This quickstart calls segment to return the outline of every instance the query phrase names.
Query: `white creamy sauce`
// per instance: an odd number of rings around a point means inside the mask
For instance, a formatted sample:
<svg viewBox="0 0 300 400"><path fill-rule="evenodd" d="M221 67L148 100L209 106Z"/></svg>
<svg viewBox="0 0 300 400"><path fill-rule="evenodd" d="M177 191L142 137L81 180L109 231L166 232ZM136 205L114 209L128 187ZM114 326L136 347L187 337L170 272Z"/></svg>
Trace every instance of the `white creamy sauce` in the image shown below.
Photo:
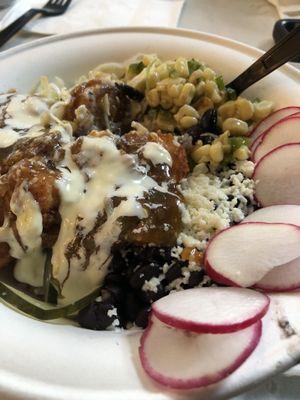
<svg viewBox="0 0 300 400"><path fill-rule="evenodd" d="M3 225L0 228L0 242L4 242L8 244L10 248L10 255L15 258L20 259L24 256L24 252L22 248L16 238L11 227L10 226L9 221L7 217L5 217Z"/></svg>
<svg viewBox="0 0 300 400"><path fill-rule="evenodd" d="M2 105L8 101L12 96L15 96L15 92L13 91L14 92L4 93L0 94L0 105Z"/></svg>
<svg viewBox="0 0 300 400"><path fill-rule="evenodd" d="M6 110L7 116L5 120L6 124L15 128L20 129L27 129L31 127L40 123L40 117L43 112L48 111L48 107L44 101L39 98L35 96L16 95L11 97L11 100Z"/></svg>
<svg viewBox="0 0 300 400"><path fill-rule="evenodd" d="M23 182L20 186L15 189L12 195L10 203L10 208L12 212L16 217L16 228L21 239L24 249L20 245L6 218L2 227L0 227L0 241L8 243L10 247L10 255L18 260L15 266L14 273L15 278L19 281L37 287L42 286L43 282L43 276L45 256L42 252L41 241L41 236L43 228L42 217L39 205L30 192L26 188L26 182Z"/></svg>
<svg viewBox="0 0 300 400"><path fill-rule="evenodd" d="M22 137L34 137L39 136L44 133L43 115L49 111L48 105L39 96L27 96L19 94L4 94L0 95L0 118L3 119L3 126L0 130L0 148L4 148L10 146Z"/></svg>
<svg viewBox="0 0 300 400"><path fill-rule="evenodd" d="M16 188L12 196L10 203L11 210L16 216L16 227L23 244L25 248L25 252L21 249L21 254L16 254L16 249L11 247L10 254L19 259L16 264L14 270L14 275L17 280L35 287L39 287L43 285L43 275L45 260L45 255L43 254L41 244L42 244L41 237L43 226L42 217L39 205L30 192L26 188L26 182L23 182L23 184ZM20 249L19 243L17 249Z"/></svg>
<svg viewBox="0 0 300 400"><path fill-rule="evenodd" d="M44 268L46 259L46 253L42 253L41 247L38 248L25 255L19 260L17 262L14 268L14 276L17 281L28 284L34 287L43 287L44 272Z"/></svg>
<svg viewBox="0 0 300 400"><path fill-rule="evenodd" d="M108 133L101 137L83 137L79 157L82 168L78 167L72 159L70 152L70 145L65 146L66 153L60 167L62 178L56 182L61 195L61 202L60 211L62 222L58 239L54 246L52 260L54 278L60 285L62 298L61 303L70 303L87 294L99 286L106 274L111 255L111 247L118 239L121 232L121 227L118 218L128 216L135 216L141 219L147 217L147 212L137 200L143 197L146 192L153 188L162 191L167 191L151 178L137 168L138 157L134 155L124 154L118 150L112 134ZM96 248L90 256L86 266L87 256L84 246L80 246L76 253L68 260L66 256L68 245L72 242L79 231L85 238L94 227L98 216L103 216L103 221L99 225L93 235ZM118 206L113 207L111 199L115 197L123 198Z"/></svg>
<svg viewBox="0 0 300 400"><path fill-rule="evenodd" d="M166 164L171 167L172 165L172 159L170 153L161 145L157 143L153 142L147 142L142 148L143 156L147 159L151 161L153 165L164 164Z"/></svg>
<svg viewBox="0 0 300 400"><path fill-rule="evenodd" d="M43 228L42 217L38 203L35 200L32 195L26 188L26 182L23 182L23 184L16 188L12 195L10 203L10 208L16 217L16 228L24 246L25 246L25 250L28 254L41 247L41 235ZM20 259L26 254L16 238L7 218L6 217L3 224L0 228L0 241L8 243L10 247L10 255L15 258Z"/></svg>
<svg viewBox="0 0 300 400"><path fill-rule="evenodd" d="M41 247L41 236L43 228L43 223L40 208L38 202L34 198L30 191L26 190L26 182L23 182L20 186L15 189L11 198L10 205L11 211L15 214L16 218L16 227L23 244L26 248L26 252L29 253L37 248Z"/></svg>

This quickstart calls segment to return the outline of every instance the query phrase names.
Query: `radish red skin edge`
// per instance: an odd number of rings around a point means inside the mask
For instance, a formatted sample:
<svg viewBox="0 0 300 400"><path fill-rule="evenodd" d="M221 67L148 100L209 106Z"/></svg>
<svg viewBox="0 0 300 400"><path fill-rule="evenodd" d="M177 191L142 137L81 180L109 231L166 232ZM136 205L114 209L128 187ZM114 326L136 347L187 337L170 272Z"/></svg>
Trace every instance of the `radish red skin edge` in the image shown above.
<svg viewBox="0 0 300 400"><path fill-rule="evenodd" d="M251 146L251 150L252 154L251 157L252 161L257 163L263 157L270 152L276 148L286 144L293 143L297 143L297 141L291 141L288 143L284 143L275 147L265 154L259 158L256 159L257 151L260 146L264 141L264 140L273 129L279 125L286 124L286 122L291 120L295 120L299 121L300 119L300 113L299 115L295 114L297 115L292 115L284 118L273 125L262 134L255 140Z"/></svg>
<svg viewBox="0 0 300 400"><path fill-rule="evenodd" d="M267 285L257 283L252 287L256 289L262 290L265 292L270 293L289 292L300 289L300 283L298 283L294 285L289 286L288 288L282 287L271 287Z"/></svg>
<svg viewBox="0 0 300 400"><path fill-rule="evenodd" d="M259 129L262 124L263 123L271 117L278 114L280 112L289 110L294 109L294 111L290 114L286 114L288 115L282 118L286 118L289 115L293 115L299 113L300 113L300 107L294 106L289 106L277 110L273 112L269 115L261 120L249 133L247 136L250 137L255 134L255 132Z"/></svg>
<svg viewBox="0 0 300 400"><path fill-rule="evenodd" d="M252 325L263 317L267 313L270 303L270 298L265 294L266 303L259 313L250 318L234 324L229 325L221 324L217 325L200 323L199 322L195 323L191 321L184 320L176 317L176 327L174 324L173 318L165 314L158 311L155 307L155 303L153 304L152 311L156 318L162 322L177 329L185 330L196 333L211 334L233 333L248 327Z"/></svg>
<svg viewBox="0 0 300 400"><path fill-rule="evenodd" d="M206 256L205 255L204 262L205 270L212 280L220 284L223 284L227 286L238 287L242 287L235 282L225 277L217 272L212 268L207 260Z"/></svg>
<svg viewBox="0 0 300 400"><path fill-rule="evenodd" d="M194 389L210 385L216 383L225 378L235 371L239 367L243 364L256 348L260 340L262 333L262 321L260 320L255 323L252 339L246 349L234 361L230 366L218 373L197 378L191 379L177 379L169 378L157 372L151 367L143 350L144 344L152 325L151 318L148 325L142 336L139 349L139 354L142 366L146 373L155 381L160 384L173 389L180 389L185 390Z"/></svg>
<svg viewBox="0 0 300 400"><path fill-rule="evenodd" d="M254 139L255 140L251 143L250 148L252 155L251 154L251 159L254 160L254 155L257 149L260 145L264 139L266 135L268 135L271 130L277 125L287 121L288 120L292 118L297 119L299 119L300 117L300 113L299 111L293 114L289 115L288 115L279 120L270 126L266 129ZM277 110L280 111L282 110Z"/></svg>
<svg viewBox="0 0 300 400"><path fill-rule="evenodd" d="M220 284L223 284L227 286L240 287L242 287L241 286L220 274L213 269L211 267L207 260L207 251L211 241L214 239L221 233L230 228L227 228L223 229L217 233L211 238L209 243L206 249L204 257L204 266L207 273L211 278L211 279Z"/></svg>
<svg viewBox="0 0 300 400"><path fill-rule="evenodd" d="M216 271L216 269L211 266L207 258L207 256L211 243L221 234L228 230L234 227L229 227L220 231L215 235L211 239L206 249L204 257L204 266L207 273L211 278L211 279L220 284L233 287L244 287L235 282ZM300 229L300 226L294 224L288 223L287 224L281 223L271 223L274 225L289 225L294 227ZM279 147L271 152L277 151L280 147L292 146L296 144L287 144ZM250 221L236 226L246 225L250 225L256 223ZM266 222L258 222L259 224L264 225L271 225ZM248 285L248 287L254 287L254 283L250 284L252 285ZM267 156L266 154L261 160ZM259 282L255 282L256 285ZM261 164L259 162L257 165ZM296 143L299 145L300 143ZM254 173L255 176L255 170Z"/></svg>
<svg viewBox="0 0 300 400"><path fill-rule="evenodd" d="M279 146L272 150L261 158L256 165L252 176L252 178L255 182L257 179L257 172L266 158L271 154L279 150L284 147L300 145L300 142L296 142L292 143L284 144L280 146ZM265 203L259 199L255 193L254 197L256 201L262 208L264 207L271 206L276 205L274 204L270 204L272 205L267 204L263 204ZM292 203L289 205L298 205L300 204ZM277 205L283 205L285 204L275 204ZM236 283L235 286L237 286Z"/></svg>

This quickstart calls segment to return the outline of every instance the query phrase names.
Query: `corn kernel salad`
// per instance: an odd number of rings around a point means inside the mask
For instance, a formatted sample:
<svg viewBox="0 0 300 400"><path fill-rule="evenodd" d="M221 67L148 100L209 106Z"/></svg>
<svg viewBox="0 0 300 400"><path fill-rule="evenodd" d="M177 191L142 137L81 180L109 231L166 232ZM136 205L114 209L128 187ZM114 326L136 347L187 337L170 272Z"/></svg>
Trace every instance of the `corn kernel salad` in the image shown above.
<svg viewBox="0 0 300 400"><path fill-rule="evenodd" d="M214 71L202 62L194 58L188 59L182 57L172 60L162 61L155 55L141 55L132 61L123 65L117 64L103 64L90 73L89 78L104 77L120 81L144 94L144 98L139 105L133 112L133 117L149 130L155 131L172 132L175 136L187 134L191 137L193 145L190 149L190 156L195 163L210 163L212 167L231 162L247 160L250 156L247 137L253 125L270 114L273 109L273 102L256 98L252 101L242 97L237 97L233 89L226 89L222 75Z"/></svg>
<svg viewBox="0 0 300 400"><path fill-rule="evenodd" d="M59 77L51 82L43 76L30 95L12 91L0 95L1 126L0 131L0 168L1 218L3 225L0 229L0 299L36 318L43 319L70 317L83 327L98 330L147 326L148 315L153 302L175 290L215 285L203 268L203 257L208 241L218 231L241 221L255 209L253 171L254 165L250 159L248 137L253 125L268 115L274 106L271 101L238 97L232 89L226 88L221 74L197 59L180 57L164 61L154 54L138 56L128 62L101 64L68 88ZM47 309L37 306L37 300L49 303ZM7 284L7 276L9 284L15 283L12 291ZM35 300L31 305L27 295ZM27 297L21 297L24 290Z"/></svg>

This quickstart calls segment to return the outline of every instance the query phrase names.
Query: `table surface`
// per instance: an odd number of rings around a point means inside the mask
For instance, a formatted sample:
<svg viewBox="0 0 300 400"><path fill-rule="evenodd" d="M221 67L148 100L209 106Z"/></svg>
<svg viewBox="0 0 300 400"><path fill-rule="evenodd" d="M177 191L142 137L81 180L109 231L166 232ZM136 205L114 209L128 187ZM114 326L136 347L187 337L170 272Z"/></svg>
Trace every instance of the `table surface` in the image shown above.
<svg viewBox="0 0 300 400"><path fill-rule="evenodd" d="M265 0L186 0L179 22L179 27L193 29L225 36L265 50L269 49L273 45L272 32L274 24L279 18L276 9ZM235 400L297 400L300 398L300 379L296 377L289 377L285 375L271 379L263 385L242 396L235 397ZM24 32L21 32L9 41L1 50L7 49L20 44L26 43L41 37L41 35ZM0 19L4 14L6 10L0 10ZM293 64L298 68L300 68L300 64Z"/></svg>

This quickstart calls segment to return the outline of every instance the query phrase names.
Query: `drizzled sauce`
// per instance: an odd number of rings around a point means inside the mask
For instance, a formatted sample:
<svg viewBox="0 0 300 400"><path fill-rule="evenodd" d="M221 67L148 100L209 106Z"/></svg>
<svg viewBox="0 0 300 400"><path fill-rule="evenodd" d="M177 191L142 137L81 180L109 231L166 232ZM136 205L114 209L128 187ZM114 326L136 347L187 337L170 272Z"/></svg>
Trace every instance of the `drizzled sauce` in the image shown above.
<svg viewBox="0 0 300 400"><path fill-rule="evenodd" d="M15 277L18 281L38 287L42 285L43 279L43 268L45 257L42 251L42 243L41 236L43 229L42 217L39 205L28 190L26 186L26 180L21 185L16 188L13 193L10 202L10 209L15 219L15 228L17 232L17 237L12 227L8 224L6 219L3 225L0 229L0 240L9 244L10 248L10 254L18 260L15 266L14 273Z"/></svg>
<svg viewBox="0 0 300 400"><path fill-rule="evenodd" d="M26 96L14 94L0 95L0 111L2 116L0 127L0 147L4 148L25 137L29 140L13 146L13 152L6 157L1 166L3 177L13 171L24 171L14 182L14 188L10 200L8 214L3 216L3 224L0 228L0 242L8 243L10 255L17 260L14 272L17 280L37 287L42 285L45 256L43 252L46 236L51 236L52 260L52 277L58 291L60 304L72 303L101 285L111 260L112 247L121 243L138 245L149 244L161 246L173 246L181 228L180 197L175 185L189 171L184 150L171 135L132 131L122 136L114 135L109 130L89 132L88 136L74 137L69 123L56 121L58 125L46 131L42 123L44 113L49 111L45 102L39 96ZM118 110L122 96L112 84L103 85L95 80L80 86L71 93L72 97L65 115L76 126L74 118L78 109L83 107L92 114L97 128L102 124L104 101L114 94L116 98L105 111L119 132L119 124L127 113L128 109ZM59 229L49 230L47 221L52 224L55 218Z"/></svg>
<svg viewBox="0 0 300 400"><path fill-rule="evenodd" d="M0 148L5 148L12 145L22 137L36 137L41 135L45 132L42 120L42 116L44 113L49 111L47 104L42 99L37 96L28 96L12 93L0 94Z"/></svg>
<svg viewBox="0 0 300 400"><path fill-rule="evenodd" d="M65 147L65 157L60 166L61 177L57 182L57 186L61 194L61 202L60 211L62 223L58 239L53 249L52 263L53 267L53 276L61 288L62 302L74 301L99 286L105 275L111 258L111 247L122 237L132 241L144 237L138 231L140 221L148 221L141 227L144 235L154 230L152 225L156 224L155 229L159 229L159 217L163 219L167 206L166 199L172 198L175 202L179 201L178 196L168 192L167 187L159 184L140 167L138 154L128 154L118 148L116 137L107 132L100 137L81 137L75 145L70 144ZM170 163L170 155L161 145L157 145L155 150L161 153L160 159L161 163ZM132 232L132 223L137 229L136 233ZM158 200L155 207L154 198ZM116 203L113 199L119 199Z"/></svg>

